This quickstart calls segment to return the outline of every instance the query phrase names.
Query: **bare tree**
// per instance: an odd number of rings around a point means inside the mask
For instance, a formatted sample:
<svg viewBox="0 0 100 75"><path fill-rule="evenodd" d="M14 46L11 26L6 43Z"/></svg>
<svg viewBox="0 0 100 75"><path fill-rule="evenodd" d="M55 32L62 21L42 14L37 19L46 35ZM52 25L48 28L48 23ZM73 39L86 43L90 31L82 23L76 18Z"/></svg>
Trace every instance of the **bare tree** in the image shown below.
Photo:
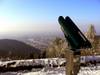
<svg viewBox="0 0 100 75"><path fill-rule="evenodd" d="M94 25L91 24L88 29L86 33L86 36L91 42L95 42L94 41L96 34L95 28Z"/></svg>
<svg viewBox="0 0 100 75"><path fill-rule="evenodd" d="M65 51L67 48L68 47L66 42L64 42L66 41L58 37L56 37L56 39L51 42L47 49L46 54L47 57L64 57L65 55Z"/></svg>
<svg viewBox="0 0 100 75"><path fill-rule="evenodd" d="M96 53L97 43L96 45L97 42L96 37L96 33L94 25L91 24L88 29L86 33L86 36L91 43L92 44L92 48L88 50L87 49L82 51L81 52L82 55L92 55Z"/></svg>

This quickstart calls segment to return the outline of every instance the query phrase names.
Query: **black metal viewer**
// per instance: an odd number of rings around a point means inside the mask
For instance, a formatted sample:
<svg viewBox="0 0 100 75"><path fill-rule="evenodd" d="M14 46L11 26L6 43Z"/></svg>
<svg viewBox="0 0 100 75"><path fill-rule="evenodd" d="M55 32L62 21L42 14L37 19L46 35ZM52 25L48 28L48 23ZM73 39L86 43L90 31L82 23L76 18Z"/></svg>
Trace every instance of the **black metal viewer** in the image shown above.
<svg viewBox="0 0 100 75"><path fill-rule="evenodd" d="M71 50L75 52L76 51L80 49L87 48L91 48L92 47L90 42L88 40L79 29L74 23L68 16L64 19L62 16L59 16L58 20L60 25L61 25L61 27L66 39L71 47Z"/></svg>
<svg viewBox="0 0 100 75"><path fill-rule="evenodd" d="M61 28L63 32L66 39L67 40L70 47L69 51L73 51L72 52L72 54L69 52L69 54L66 58L68 62L67 61L66 68L66 75L77 75L78 71L79 73L80 65L80 54L81 56L80 52L81 54L80 50L83 49L87 48L91 48L92 46L90 42L79 29L74 23L68 16L64 18L61 16L59 16L58 21L61 26Z"/></svg>

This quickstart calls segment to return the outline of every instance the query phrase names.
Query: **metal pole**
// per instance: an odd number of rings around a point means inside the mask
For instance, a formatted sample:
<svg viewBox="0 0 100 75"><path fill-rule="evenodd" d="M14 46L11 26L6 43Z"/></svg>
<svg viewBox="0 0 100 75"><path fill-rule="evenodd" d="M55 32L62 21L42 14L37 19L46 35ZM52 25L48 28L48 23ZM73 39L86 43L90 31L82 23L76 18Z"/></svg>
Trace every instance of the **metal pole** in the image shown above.
<svg viewBox="0 0 100 75"><path fill-rule="evenodd" d="M74 63L73 69L74 75L77 75L79 71L80 67L80 55L74 55L73 63Z"/></svg>
<svg viewBox="0 0 100 75"><path fill-rule="evenodd" d="M66 62L67 60L66 67L66 75L73 75L73 52L68 50L66 54Z"/></svg>
<svg viewBox="0 0 100 75"><path fill-rule="evenodd" d="M74 52L70 51L68 51L66 57L67 62L66 65L66 75L77 75L78 71L79 73L80 65L80 54L74 54Z"/></svg>

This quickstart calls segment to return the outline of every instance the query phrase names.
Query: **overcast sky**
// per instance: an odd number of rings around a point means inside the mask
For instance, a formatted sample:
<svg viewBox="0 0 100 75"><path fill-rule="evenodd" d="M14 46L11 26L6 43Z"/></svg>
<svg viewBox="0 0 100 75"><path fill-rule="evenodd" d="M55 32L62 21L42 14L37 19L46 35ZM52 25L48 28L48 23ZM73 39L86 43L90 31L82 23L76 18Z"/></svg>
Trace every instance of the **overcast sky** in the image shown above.
<svg viewBox="0 0 100 75"><path fill-rule="evenodd" d="M70 16L71 18L77 25L82 31L85 31L87 28L89 24L93 24L96 28L96 30L99 34L100 31L99 29L100 27L100 0L0 0L0 34L15 33L38 32L56 32L60 31L60 25L58 23L58 17L61 15L65 17L66 16Z"/></svg>

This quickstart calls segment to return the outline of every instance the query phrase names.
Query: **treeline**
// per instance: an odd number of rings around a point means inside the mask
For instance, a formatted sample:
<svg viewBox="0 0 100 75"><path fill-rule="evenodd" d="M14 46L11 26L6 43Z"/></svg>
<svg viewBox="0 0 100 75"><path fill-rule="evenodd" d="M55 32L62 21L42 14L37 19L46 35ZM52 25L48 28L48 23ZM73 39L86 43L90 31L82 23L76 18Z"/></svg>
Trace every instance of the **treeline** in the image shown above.
<svg viewBox="0 0 100 75"><path fill-rule="evenodd" d="M66 51L65 53L66 49L68 49L67 43L66 42L63 38L57 37L55 39L51 41L47 48L45 50L41 50L40 54L37 54L31 53L29 57L32 58L52 58L61 57L65 57Z"/></svg>
<svg viewBox="0 0 100 75"><path fill-rule="evenodd" d="M47 49L43 52L45 52L45 57L49 58L56 57L66 57L64 56L68 55L69 51L68 53L69 50L67 49L69 49L67 41L63 38L56 37L49 45ZM100 47L100 37L96 35L96 31L94 26L92 25L90 25L86 33L85 34L85 35L90 42L91 42L92 46L92 48L90 49L85 49L81 50L81 55L95 55L100 54L100 51L98 50L98 46L100 49L99 45Z"/></svg>
<svg viewBox="0 0 100 75"><path fill-rule="evenodd" d="M44 50L40 50L40 52L31 52L30 54L23 57L24 56L17 56L15 57L11 56L11 53L9 53L9 57L12 57L14 59L29 59L44 58L53 58L60 57L64 57L70 52L65 52L70 50L67 49L69 48L68 45L67 41L63 38L57 37L55 39L51 41L47 48ZM81 55L87 55L100 54L100 51L97 51L97 49L100 44L100 36L98 40L97 38L95 29L93 25L89 25L91 26L89 27L87 32L85 34L86 36L92 44L92 48L87 50L87 49L81 51Z"/></svg>

